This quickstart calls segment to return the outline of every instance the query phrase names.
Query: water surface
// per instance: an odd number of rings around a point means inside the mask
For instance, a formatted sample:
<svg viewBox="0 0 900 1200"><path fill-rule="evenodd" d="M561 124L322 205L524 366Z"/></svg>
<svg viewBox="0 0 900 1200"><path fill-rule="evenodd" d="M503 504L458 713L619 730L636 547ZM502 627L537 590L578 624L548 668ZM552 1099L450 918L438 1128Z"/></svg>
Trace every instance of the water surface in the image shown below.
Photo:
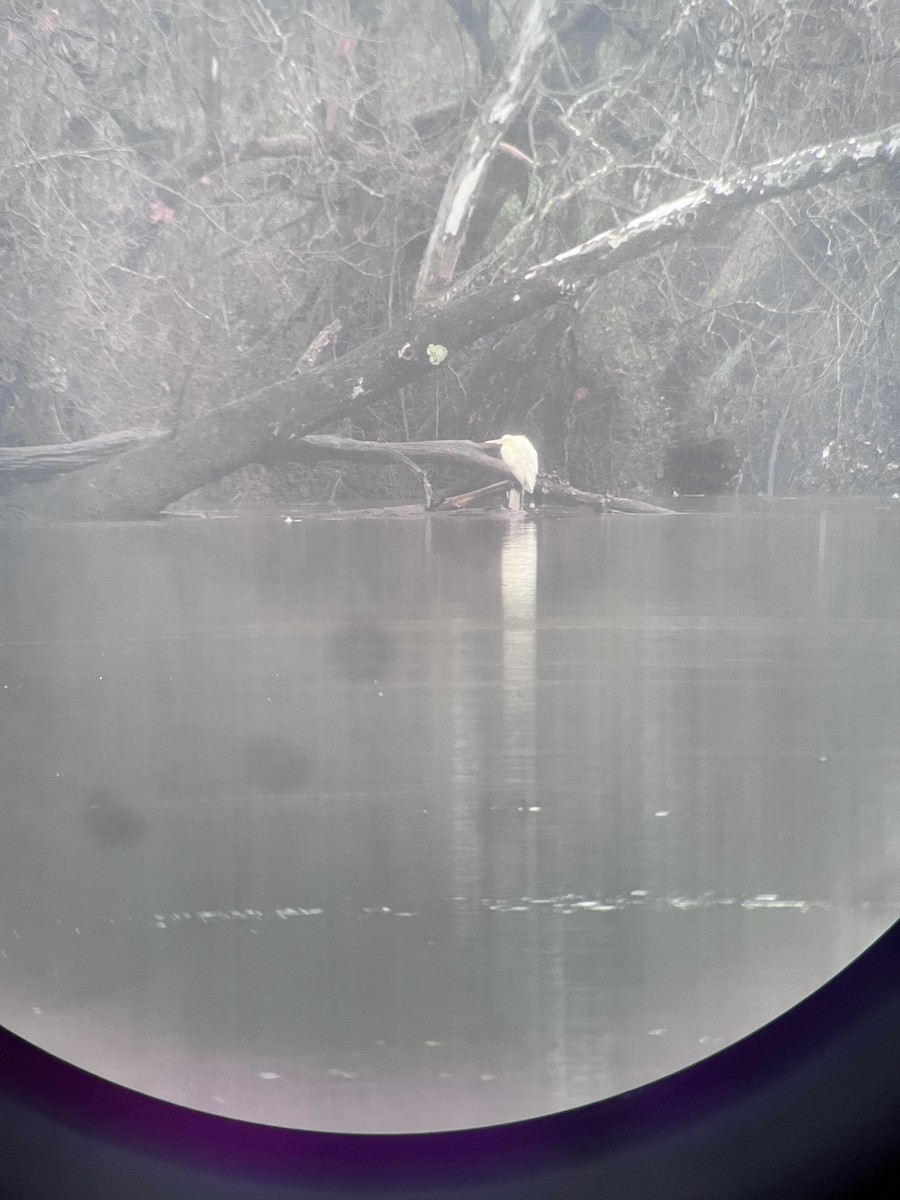
<svg viewBox="0 0 900 1200"><path fill-rule="evenodd" d="M205 1110L291 1126L357 1131L431 1130L510 1120L585 1103L659 1077L730 1044L807 995L866 946L898 916L900 844L900 506L872 501L735 505L729 499L671 518L577 515L508 521L467 515L401 520L163 519L154 523L0 528L0 1022L44 1047L116 1081Z"/></svg>

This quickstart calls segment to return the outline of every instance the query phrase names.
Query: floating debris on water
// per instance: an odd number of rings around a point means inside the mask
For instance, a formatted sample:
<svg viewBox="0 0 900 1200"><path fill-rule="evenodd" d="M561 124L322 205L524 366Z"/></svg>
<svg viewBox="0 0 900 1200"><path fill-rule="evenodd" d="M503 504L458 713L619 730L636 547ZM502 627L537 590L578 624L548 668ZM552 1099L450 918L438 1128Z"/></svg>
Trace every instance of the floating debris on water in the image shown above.
<svg viewBox="0 0 900 1200"><path fill-rule="evenodd" d="M704 910L731 907L738 909L806 913L813 911L833 911L845 905L839 901L782 896L776 893L761 893L746 897L722 895L707 891L692 895L677 894L655 895L642 887L617 894L582 895L571 893L547 896L497 897L454 896L449 903L459 915L485 910L499 915L528 912L570 916L628 911L645 912ZM259 927L275 919L283 921L323 915L326 911L322 906L308 907L288 905L270 910L251 908L184 910L152 913L152 920L158 930L172 932L181 927L233 924L246 925L248 934L260 932ZM343 918L421 919L423 914L414 910L396 910L386 905L348 910L342 907L338 915ZM97 917L104 930L115 924L121 928L131 921L148 921L149 917L120 912L116 917ZM900 899L875 901L861 901L853 907L900 911ZM80 936L83 928L56 917L55 924ZM21 931L14 929L8 932L12 938L21 939ZM0 946L0 958L6 957L6 951Z"/></svg>
<svg viewBox="0 0 900 1200"><path fill-rule="evenodd" d="M831 910L836 904L822 899L808 900L783 898L775 894L761 894L743 899L732 896L720 896L708 891L694 896L679 895L653 896L647 889L634 889L617 896L600 896L588 897L569 894L552 897L527 897L519 899L485 898L480 901L489 911L498 913L519 912L524 908L540 908L564 915L588 912L607 912L634 909L659 911L737 907L748 909L792 910L803 913L812 909Z"/></svg>

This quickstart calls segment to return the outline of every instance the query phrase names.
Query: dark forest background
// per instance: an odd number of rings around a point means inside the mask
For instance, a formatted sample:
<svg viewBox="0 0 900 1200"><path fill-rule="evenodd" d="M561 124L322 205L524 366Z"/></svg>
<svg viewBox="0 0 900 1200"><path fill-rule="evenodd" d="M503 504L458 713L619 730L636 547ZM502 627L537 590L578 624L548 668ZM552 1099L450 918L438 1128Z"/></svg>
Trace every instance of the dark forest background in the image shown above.
<svg viewBox="0 0 900 1200"><path fill-rule="evenodd" d="M539 14L552 31L481 181L451 281L463 293L553 256L717 177L807 146L884 127L899 118L900 5L855 0L616 0L551 4L531 0L74 0L58 7L8 0L0 14L0 442L9 446L81 440L122 429L173 430L294 372L317 333L341 323L324 354L336 359L402 320L422 300L424 258L451 172L521 51L522 30ZM543 466L594 492L870 490L900 482L900 169L896 162L732 214L710 237L687 238L600 279L579 305L560 303L473 344L452 363L330 426L345 437L394 441L528 434L540 449ZM400 467L245 465L204 490L206 503L418 495L417 481Z"/></svg>

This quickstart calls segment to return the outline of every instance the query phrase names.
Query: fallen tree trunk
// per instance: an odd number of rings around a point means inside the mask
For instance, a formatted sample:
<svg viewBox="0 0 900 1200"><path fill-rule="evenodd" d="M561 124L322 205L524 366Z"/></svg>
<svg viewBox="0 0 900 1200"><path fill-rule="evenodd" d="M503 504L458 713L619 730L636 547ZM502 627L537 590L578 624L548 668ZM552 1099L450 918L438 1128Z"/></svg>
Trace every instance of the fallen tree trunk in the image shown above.
<svg viewBox="0 0 900 1200"><path fill-rule="evenodd" d="M675 515L673 510L646 502L588 492L578 489L547 476L539 475L537 493L542 501L570 506L587 506L598 512L615 512L652 515ZM494 507L505 491L505 484L489 485L471 492L447 497L437 507L437 511L472 509Z"/></svg>
<svg viewBox="0 0 900 1200"><path fill-rule="evenodd" d="M343 461L386 465L398 462L410 468L423 482L426 509L475 507L503 495L504 485L495 483L462 496L448 495L435 505L431 484L424 467L455 466L512 479L512 474L501 458L486 452L485 444L461 439L450 439L401 443L370 442L330 435L310 435L277 448L269 460L273 463L291 461L312 466L323 461ZM0 485L5 480L37 482L59 474L80 470L133 449L172 436L165 432L131 429L71 443L18 447L0 447ZM539 474L539 490L544 500L569 505L586 505L598 511L665 513L670 510L642 502L584 492L545 474Z"/></svg>
<svg viewBox="0 0 900 1200"><path fill-rule="evenodd" d="M486 452L483 448L485 444L463 439L452 439L406 442L374 442L323 434L314 434L276 446L267 462L289 461L300 462L312 465L320 461L335 460L388 464L395 461L398 451L418 464L435 465L466 465L504 477L512 477L509 469L500 458Z"/></svg>
<svg viewBox="0 0 900 1200"><path fill-rule="evenodd" d="M558 504L587 506L601 512L614 512L655 515L673 514L674 510L647 502L625 498L586 492L567 483L547 476L540 476L541 492L544 499Z"/></svg>
<svg viewBox="0 0 900 1200"><path fill-rule="evenodd" d="M84 469L138 447L156 443L172 434L165 432L131 429L99 435L93 438L73 442L15 447L0 447L0 485L42 481L67 473Z"/></svg>
<svg viewBox="0 0 900 1200"><path fill-rule="evenodd" d="M503 460L485 451L485 443L456 439L395 443L369 442L329 435L311 435L278 449L276 460L302 462L310 465L328 460L389 464L401 460L412 467L457 465L514 480L514 476ZM544 500L565 505L584 505L599 511L616 511L625 513L666 514L672 510L645 502L586 492L545 473L538 473L538 492ZM459 497L448 496L438 504L439 509L470 507L482 497L487 502L497 497L496 484ZM426 508L431 508L430 495L426 491Z"/></svg>

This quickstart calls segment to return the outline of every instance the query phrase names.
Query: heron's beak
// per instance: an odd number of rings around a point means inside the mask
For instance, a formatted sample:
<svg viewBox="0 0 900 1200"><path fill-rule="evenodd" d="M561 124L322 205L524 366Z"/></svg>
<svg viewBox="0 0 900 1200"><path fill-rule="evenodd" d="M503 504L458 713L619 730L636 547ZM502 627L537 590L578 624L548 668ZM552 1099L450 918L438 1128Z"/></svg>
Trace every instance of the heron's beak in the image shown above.
<svg viewBox="0 0 900 1200"><path fill-rule="evenodd" d="M486 439L483 444L495 445L494 444L498 445L502 445L502 439Z"/></svg>

